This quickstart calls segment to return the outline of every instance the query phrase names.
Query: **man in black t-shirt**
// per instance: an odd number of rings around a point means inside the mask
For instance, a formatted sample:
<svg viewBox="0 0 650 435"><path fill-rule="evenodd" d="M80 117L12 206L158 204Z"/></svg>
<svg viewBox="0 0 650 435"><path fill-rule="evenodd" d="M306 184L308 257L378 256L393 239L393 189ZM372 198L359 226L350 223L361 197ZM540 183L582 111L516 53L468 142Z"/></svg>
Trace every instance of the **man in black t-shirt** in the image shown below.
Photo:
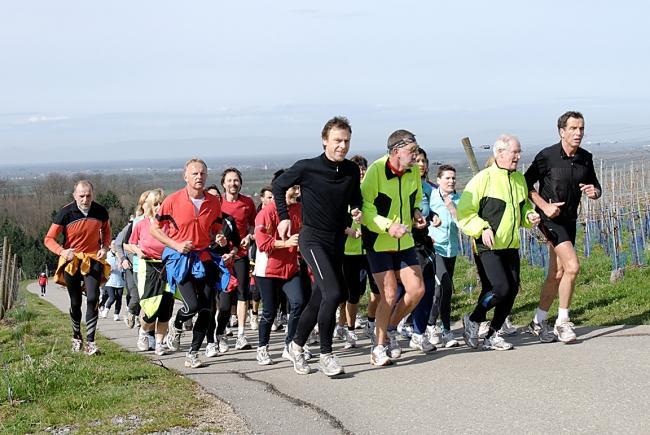
<svg viewBox="0 0 650 435"><path fill-rule="evenodd" d="M574 326L569 317L569 309L580 265L575 249L575 244L578 209L583 193L590 199L599 199L602 193L600 185L596 176L591 153L579 147L584 135L584 119L581 113L570 111L562 115L558 121L558 130L562 141L540 151L525 174L531 198L541 217L540 229L547 238L549 245L549 270L541 292L540 302L534 317L529 326L529 331L538 337L543 342L551 342L557 339L566 343L576 341ZM547 313L558 293L559 299L558 317L552 333L547 324ZM538 188L533 187L539 181Z"/></svg>

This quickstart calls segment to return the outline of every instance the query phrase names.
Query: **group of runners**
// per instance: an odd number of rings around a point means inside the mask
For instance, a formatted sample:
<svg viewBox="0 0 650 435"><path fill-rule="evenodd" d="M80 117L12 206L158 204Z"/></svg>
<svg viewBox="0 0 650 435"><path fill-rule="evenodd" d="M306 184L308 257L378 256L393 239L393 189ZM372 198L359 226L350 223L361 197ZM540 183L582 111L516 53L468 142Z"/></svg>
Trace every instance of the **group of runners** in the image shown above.
<svg viewBox="0 0 650 435"><path fill-rule="evenodd" d="M577 211L583 194L594 200L602 195L590 154L580 147L584 132L584 118L579 112L567 112L558 119L559 142L539 152L525 174L516 171L521 155L520 141L513 135L500 135L493 147L494 161L471 179L460 196L456 191L456 170L450 165L439 166L434 184L428 177L428 158L411 131L397 130L388 137L385 155L369 165L362 155L348 159L352 130L349 121L341 116L328 120L321 133L323 153L275 173L272 184L259 192L262 203L257 210L252 199L242 194L242 173L234 167L223 171L220 188L207 185L208 167L202 159L189 159L184 168L185 187L167 196L160 188L143 192L134 217L112 242L107 210L95 202L92 183L83 179L74 185L74 201L57 213L44 244L60 258L54 279L68 289L73 332L72 351L99 352L94 339L98 315L99 290L117 269L121 270L130 300L124 322L132 328L139 323L137 348L160 355L180 350L184 326L191 329L192 340L184 364L194 369L203 365L198 353L205 342L205 357L215 357L228 351L227 328L236 324L236 349L250 349L245 329L247 317L258 336L256 359L260 365L274 364L269 344L279 311L288 313L281 357L292 361L296 374L310 374L314 335L320 345L318 368L329 377L344 373L344 368L332 347L334 336L345 340L345 348L357 347L358 302L368 286L371 290L364 329L371 342L369 361L374 366L386 366L401 357L400 335L409 336L409 347L425 352L460 345L451 325L453 278L460 231L471 238L482 291L472 312L463 317L462 337L470 348L506 350L514 347L504 338L510 333L507 320L520 287L519 228L538 225L549 244L549 271L541 291L539 306L526 329L542 342L573 342L577 337L568 313L579 267L575 246ZM552 329L547 323L549 308L559 293L558 317ZM86 344L81 333L82 289L86 296ZM485 322L490 309L495 308L491 322ZM174 299L182 301L174 316Z"/></svg>

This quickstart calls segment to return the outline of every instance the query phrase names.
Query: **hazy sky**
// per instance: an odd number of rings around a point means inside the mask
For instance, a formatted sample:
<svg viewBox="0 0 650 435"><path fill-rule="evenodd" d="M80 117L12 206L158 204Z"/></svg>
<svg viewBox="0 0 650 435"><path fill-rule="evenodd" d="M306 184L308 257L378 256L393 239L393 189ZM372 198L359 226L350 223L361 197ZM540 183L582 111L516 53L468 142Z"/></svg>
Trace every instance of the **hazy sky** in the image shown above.
<svg viewBox="0 0 650 435"><path fill-rule="evenodd" d="M587 141L633 140L650 142L650 7L646 2L574 1L519 2L332 1L324 2L286 1L241 2L197 1L6 1L0 7L0 164L54 161L79 161L112 158L178 157L319 151L319 134L326 119L339 113L349 117L353 126L353 149L381 148L390 132L402 127L413 131L430 154L437 147L458 146L461 137L470 136L475 144L492 142L500 132L519 134L524 148L555 142L557 116L568 109L582 110L587 120Z"/></svg>

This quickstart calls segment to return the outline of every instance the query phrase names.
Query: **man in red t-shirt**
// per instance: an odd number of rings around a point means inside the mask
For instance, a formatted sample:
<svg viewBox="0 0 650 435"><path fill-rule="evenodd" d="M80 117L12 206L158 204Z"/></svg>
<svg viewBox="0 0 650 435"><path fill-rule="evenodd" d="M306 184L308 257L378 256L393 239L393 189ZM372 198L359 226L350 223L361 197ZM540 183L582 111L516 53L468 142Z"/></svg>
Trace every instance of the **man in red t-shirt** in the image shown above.
<svg viewBox="0 0 650 435"><path fill-rule="evenodd" d="M235 276L238 280L237 297L237 309L238 331L235 349L249 349L250 346L244 334L244 328L247 312L248 302L251 298L250 293L250 281L249 277L250 265L248 254L248 248L254 237L256 210L255 204L251 198L241 194L242 178L241 172L235 168L228 168L222 173L221 182L224 189L224 194L221 206L223 211L235 219L241 242L239 248L224 256L224 261L234 261L233 268Z"/></svg>
<svg viewBox="0 0 650 435"><path fill-rule="evenodd" d="M183 322L197 315L194 325L192 343L185 362L186 367L197 368L203 366L197 355L208 330L211 302L214 297L215 284L219 278L218 268L207 249L213 240L221 245L225 244L225 239L220 234L222 214L219 200L214 196L204 191L207 178L207 165L200 159L191 159L185 164L184 179L187 186L165 198L156 217L155 221L150 228L151 235L170 248L183 255L193 257L192 253L196 253L205 270L205 277L196 278L190 270L185 279L178 284L177 288L184 306L179 309L166 339L167 345L173 352L179 349Z"/></svg>

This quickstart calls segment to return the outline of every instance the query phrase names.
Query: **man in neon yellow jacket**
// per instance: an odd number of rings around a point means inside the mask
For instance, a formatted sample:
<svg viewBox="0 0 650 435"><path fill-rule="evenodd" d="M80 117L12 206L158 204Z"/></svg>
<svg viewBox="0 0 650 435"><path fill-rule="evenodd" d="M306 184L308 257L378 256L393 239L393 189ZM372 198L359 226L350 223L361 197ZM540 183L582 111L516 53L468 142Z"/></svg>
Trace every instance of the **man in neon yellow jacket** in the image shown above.
<svg viewBox="0 0 650 435"><path fill-rule="evenodd" d="M521 154L521 146L516 136L502 135L496 141L493 150L496 162L474 176L467 185L459 201L457 210L458 226L467 235L473 239L477 266L482 285L482 290L474 311L463 318L465 343L470 347L478 348L478 332L480 322L485 321L487 310L495 309L490 329L484 340L483 350L510 350L513 346L496 333L510 313L520 285L519 227L536 225L540 219L528 198L528 190L524 176L516 170Z"/></svg>
<svg viewBox="0 0 650 435"><path fill-rule="evenodd" d="M424 294L424 286L421 268L416 254L414 240L411 234L411 227L424 228L427 224L419 208L422 198L422 187L418 168L413 168L419 147L413 134L405 130L397 130L389 136L387 144L388 154L372 163L368 169L361 185L363 203L362 234L363 246L367 251L369 265L382 297L376 312L377 345L372 349L370 361L372 365L381 366L391 364L391 359L399 358L401 350L397 341L397 331L388 328L391 317L398 320L408 315L416 306ZM404 287L405 293L404 297L398 300L398 277Z"/></svg>

